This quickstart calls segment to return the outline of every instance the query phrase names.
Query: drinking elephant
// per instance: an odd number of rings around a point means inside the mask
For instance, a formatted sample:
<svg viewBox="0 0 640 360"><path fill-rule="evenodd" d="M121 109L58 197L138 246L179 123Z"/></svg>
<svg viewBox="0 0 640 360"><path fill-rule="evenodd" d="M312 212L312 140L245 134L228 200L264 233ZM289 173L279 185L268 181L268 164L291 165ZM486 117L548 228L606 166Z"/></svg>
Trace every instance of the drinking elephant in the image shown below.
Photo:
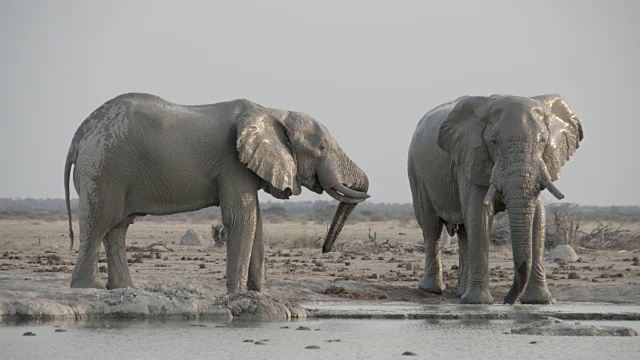
<svg viewBox="0 0 640 360"><path fill-rule="evenodd" d="M427 292L441 293L445 287L442 278L439 237L443 224L450 235L458 233L460 248L459 294L463 303L492 303L493 299L489 291L489 235L494 214L506 210L510 219L515 279L503 302L514 304L524 292L521 303L551 303L555 301L547 288L543 264L545 225L545 214L540 192L546 188L560 200L564 195L551 183L559 178L561 167L577 149L583 137L582 127L577 117L560 95L547 95L532 97L494 95L489 97L479 96L466 96L435 108L426 114L417 126L409 149L408 173L416 216L422 230L426 248L425 272L418 286Z"/></svg>
<svg viewBox="0 0 640 360"><path fill-rule="evenodd" d="M97 109L80 125L73 138L66 160L64 181L71 240L73 245L73 235L69 202L69 176L73 164L73 181L79 196L80 247L70 286L104 288L97 278L97 266L100 243L104 243L108 267L107 289L132 286L125 251L125 238L128 227L137 216L174 214L214 206L221 206L223 226L228 230L226 282L228 291L261 290L264 284L264 244L257 190L262 189L276 198L283 199L300 194L302 185L317 193L325 191L340 202L325 242L332 244L356 204L368 198L368 180L366 174L351 161L325 127L308 115L303 113L267 108L247 100L238 100L198 106L177 105L149 94L125 94L108 101Z"/></svg>

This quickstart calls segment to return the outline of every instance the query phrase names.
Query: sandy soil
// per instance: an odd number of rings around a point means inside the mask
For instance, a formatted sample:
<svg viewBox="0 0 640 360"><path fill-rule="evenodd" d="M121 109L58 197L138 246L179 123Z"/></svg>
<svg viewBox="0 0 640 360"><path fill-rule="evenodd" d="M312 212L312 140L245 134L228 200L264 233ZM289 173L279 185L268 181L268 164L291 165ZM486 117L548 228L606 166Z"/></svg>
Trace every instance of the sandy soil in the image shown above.
<svg viewBox="0 0 640 360"><path fill-rule="evenodd" d="M456 246L445 248L443 257L444 277L448 288L443 295L427 294L417 289L418 280L423 271L424 258L420 229L414 224L401 224L397 222L358 223L346 225L333 253L321 254L320 245L327 225L310 222L264 224L267 247L267 296L293 302L371 300L376 301L404 301L424 303L456 303L457 266L458 258ZM167 247L155 246L147 252L129 248L130 269L136 290L167 293L167 288L195 294L202 299L218 297L225 295L225 249L211 246L211 225L207 223L157 222L145 220L136 222L129 230L127 246L142 248L161 241ZM21 298L34 298L58 301L75 297L104 297L107 292L123 297L123 293L94 290L69 290L70 275L77 255L77 247L70 253L66 222L22 221L2 220L0 224L0 305L4 301L6 315L14 311ZM549 288L558 301L579 301L640 304L640 269L637 250L625 251L593 251L578 248L579 263L545 263ZM498 303L503 298L512 282L511 252L509 248L492 248L490 256L492 294ZM201 246L180 246L180 239L188 228L193 228L202 235L206 243ZM100 262L101 276L106 283L106 264L103 252ZM369 228L377 233L376 243L369 240ZM6 310L9 303L13 304L13 311ZM78 231L77 222L73 228Z"/></svg>

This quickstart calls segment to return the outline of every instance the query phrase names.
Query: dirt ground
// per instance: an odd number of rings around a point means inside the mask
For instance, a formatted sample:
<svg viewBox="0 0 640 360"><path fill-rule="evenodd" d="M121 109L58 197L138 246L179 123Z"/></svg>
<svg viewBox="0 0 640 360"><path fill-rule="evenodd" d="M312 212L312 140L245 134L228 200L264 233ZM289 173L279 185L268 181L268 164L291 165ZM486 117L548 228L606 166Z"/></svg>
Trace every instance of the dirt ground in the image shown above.
<svg viewBox="0 0 640 360"><path fill-rule="evenodd" d="M320 247L327 225L310 222L264 223L267 246L267 295L296 302L366 300L381 301L404 301L426 303L458 303L456 294L458 255L456 245L443 249L444 276L447 289L444 295L427 294L416 288L424 266L421 230L412 223L384 222L347 224L338 240L335 253L321 254ZM142 220L129 227L127 242L131 274L136 288L147 289L160 286L168 288L191 285L210 296L219 296L225 293L225 248L212 247L211 223L161 222ZM77 256L77 243L70 253L66 222L25 221L1 220L0 225L0 299L10 292L31 291L46 282L48 292L68 291L71 272ZM549 289L558 301L579 301L640 304L640 269L637 250L596 251L576 248L580 260L572 264L545 262ZM497 303L501 301L511 284L513 274L510 248L492 248L490 253L491 291ZM201 233L205 243L201 246L179 246L181 237L189 227ZM101 279L106 283L106 261L102 252L99 265ZM143 249L149 245L159 242L167 245ZM376 242L369 239L376 232ZM73 227L78 234L77 222Z"/></svg>

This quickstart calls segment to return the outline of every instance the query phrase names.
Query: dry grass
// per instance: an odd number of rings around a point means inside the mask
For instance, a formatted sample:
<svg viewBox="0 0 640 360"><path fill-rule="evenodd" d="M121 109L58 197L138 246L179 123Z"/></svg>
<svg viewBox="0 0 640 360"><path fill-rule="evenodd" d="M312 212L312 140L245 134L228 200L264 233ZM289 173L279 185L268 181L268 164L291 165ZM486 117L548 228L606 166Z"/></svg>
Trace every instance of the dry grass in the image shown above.
<svg viewBox="0 0 640 360"><path fill-rule="evenodd" d="M492 248L492 252L497 256L504 259L511 259L513 255L511 246L509 245L507 246L501 246Z"/></svg>
<svg viewBox="0 0 640 360"><path fill-rule="evenodd" d="M284 244L283 244L286 248L293 249L318 249L322 246L323 238L322 236L312 235L303 234Z"/></svg>

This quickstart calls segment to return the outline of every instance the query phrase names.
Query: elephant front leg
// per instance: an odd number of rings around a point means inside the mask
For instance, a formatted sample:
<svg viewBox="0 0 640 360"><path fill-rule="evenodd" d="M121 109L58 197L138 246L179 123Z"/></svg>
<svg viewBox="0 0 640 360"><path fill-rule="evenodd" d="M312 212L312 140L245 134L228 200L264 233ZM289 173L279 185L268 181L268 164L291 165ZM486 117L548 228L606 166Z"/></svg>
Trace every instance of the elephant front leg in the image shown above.
<svg viewBox="0 0 640 360"><path fill-rule="evenodd" d="M524 304L554 304L555 300L549 291L547 286L544 267L544 242L546 231L546 218L544 205L540 196L538 196L533 223L532 246L532 271L530 279L520 300Z"/></svg>
<svg viewBox="0 0 640 360"><path fill-rule="evenodd" d="M249 266L248 281L248 290L261 292L264 286L266 278L265 273L265 261L264 252L265 246L263 236L262 222L261 217L259 204L257 204L256 219L256 228L251 255Z"/></svg>
<svg viewBox="0 0 640 360"><path fill-rule="evenodd" d="M463 225L458 228L459 259L458 279L458 283L457 296L461 297L466 292L468 281L469 268L468 263L468 239L465 227Z"/></svg>
<svg viewBox="0 0 640 360"><path fill-rule="evenodd" d="M247 290L247 285L250 261L253 248L256 229L257 211L256 207L257 203L257 191L247 192L232 186L230 190L224 191L221 197L221 206L223 226L228 229L226 282L227 292L241 292Z"/></svg>
<svg viewBox="0 0 640 360"><path fill-rule="evenodd" d="M107 289L124 288L133 287L126 256L126 249L125 242L128 225L124 225L121 227L117 227L112 229L105 235L103 243L105 248L108 270L108 276Z"/></svg>
<svg viewBox="0 0 640 360"><path fill-rule="evenodd" d="M468 245L466 267L465 271L468 272L467 287L461 298L461 303L474 304L490 304L495 301L490 293L489 284L489 265L488 261L489 251L489 234L493 219L494 213L493 203L484 205L484 199L486 191L475 185L470 193L466 198L465 215L465 225L468 241Z"/></svg>

